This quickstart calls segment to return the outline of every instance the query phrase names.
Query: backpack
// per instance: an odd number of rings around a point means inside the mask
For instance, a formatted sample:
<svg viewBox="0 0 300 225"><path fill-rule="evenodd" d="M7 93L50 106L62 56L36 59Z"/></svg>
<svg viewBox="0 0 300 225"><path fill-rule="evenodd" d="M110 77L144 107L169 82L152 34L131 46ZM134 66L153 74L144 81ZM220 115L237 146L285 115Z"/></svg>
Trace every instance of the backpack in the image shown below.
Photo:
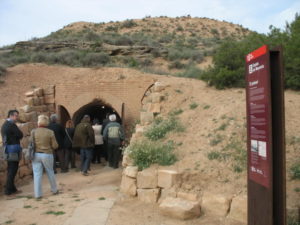
<svg viewBox="0 0 300 225"><path fill-rule="evenodd" d="M120 127L118 126L111 126L113 127L109 127L108 130L108 138L120 138Z"/></svg>
<svg viewBox="0 0 300 225"><path fill-rule="evenodd" d="M35 142L35 129L32 133L33 137L32 142L31 140L28 146L28 148L23 150L25 160L32 160L30 161L34 160L35 153L36 149Z"/></svg>

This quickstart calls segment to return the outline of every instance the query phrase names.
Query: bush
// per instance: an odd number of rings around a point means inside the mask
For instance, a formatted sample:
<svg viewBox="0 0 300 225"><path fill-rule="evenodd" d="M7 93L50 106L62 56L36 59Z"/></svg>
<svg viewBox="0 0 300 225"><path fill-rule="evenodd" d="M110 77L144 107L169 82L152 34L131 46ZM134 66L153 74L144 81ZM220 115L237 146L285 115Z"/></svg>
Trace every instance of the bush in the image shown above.
<svg viewBox="0 0 300 225"><path fill-rule="evenodd" d="M185 67L185 64L181 63L179 60L175 60L177 61L171 62L171 63L168 67L170 68L168 69L173 69L173 68L177 69L181 69Z"/></svg>
<svg viewBox="0 0 300 225"><path fill-rule="evenodd" d="M90 53L86 54L86 55L82 60L83 65L86 66L102 66L110 62L110 56L108 54L104 53L100 52L102 53Z"/></svg>
<svg viewBox="0 0 300 225"><path fill-rule="evenodd" d="M132 20L127 20L125 21L121 24L121 28L131 28L137 26L137 23Z"/></svg>
<svg viewBox="0 0 300 225"><path fill-rule="evenodd" d="M291 169L290 167L291 177L293 179L298 179L299 181L300 177L300 163L294 163L296 164L292 165Z"/></svg>
<svg viewBox="0 0 300 225"><path fill-rule="evenodd" d="M4 75L6 72L6 67L4 65L0 64L0 76Z"/></svg>
<svg viewBox="0 0 300 225"><path fill-rule="evenodd" d="M183 72L177 74L177 76L182 77L190 78L194 78L199 79L201 76L202 78L202 72L203 74L202 70L197 67L193 65L188 66Z"/></svg>
<svg viewBox="0 0 300 225"><path fill-rule="evenodd" d="M135 165L138 166L139 170L142 170L146 168L150 167L151 164L167 165L171 165L175 163L177 159L175 154L174 153L174 146L172 142L170 142L166 144L155 142L153 142L148 140L144 140L142 141L133 143L125 150L129 152L129 157L132 158Z"/></svg>
<svg viewBox="0 0 300 225"><path fill-rule="evenodd" d="M165 137L167 133L172 132L170 131L182 132L184 129L180 122L176 117L172 116L168 117L170 118L164 119L160 118L155 120L155 121L151 127L146 131L144 135L150 140L155 141L161 139Z"/></svg>

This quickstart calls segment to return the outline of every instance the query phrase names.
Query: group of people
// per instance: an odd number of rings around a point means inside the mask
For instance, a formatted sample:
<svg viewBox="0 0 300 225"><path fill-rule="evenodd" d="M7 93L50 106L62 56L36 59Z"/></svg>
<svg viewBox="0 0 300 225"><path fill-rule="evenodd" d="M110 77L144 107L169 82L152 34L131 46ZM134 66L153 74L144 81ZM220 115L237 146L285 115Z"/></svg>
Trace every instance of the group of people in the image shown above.
<svg viewBox="0 0 300 225"><path fill-rule="evenodd" d="M81 162L80 171L84 176L88 176L91 162L96 163L101 163L101 157L107 162L109 167L118 168L120 159L120 147L124 142L124 132L122 126L117 122L117 118L115 114L108 115L106 119L101 124L98 119L94 119L92 124L90 115L84 115L80 123L75 128L73 123L70 119L66 123L65 128L58 123L58 118L56 114L52 114L50 118L44 115L38 116L38 128L32 130L30 137L30 145L34 147L34 153L32 163L34 183L34 188L35 198L42 198L42 179L43 171L45 170L50 184L52 193L57 194L59 193L56 182L55 173L57 173L57 160L62 173L68 172L69 168L76 168L76 153L79 149ZM15 186L14 181L19 165L19 161L22 156L22 149L20 144L23 134L16 124L19 114L18 110L9 110L8 117L2 126L1 133L5 158L7 161L7 178L5 188L5 195L11 196L20 192Z"/></svg>

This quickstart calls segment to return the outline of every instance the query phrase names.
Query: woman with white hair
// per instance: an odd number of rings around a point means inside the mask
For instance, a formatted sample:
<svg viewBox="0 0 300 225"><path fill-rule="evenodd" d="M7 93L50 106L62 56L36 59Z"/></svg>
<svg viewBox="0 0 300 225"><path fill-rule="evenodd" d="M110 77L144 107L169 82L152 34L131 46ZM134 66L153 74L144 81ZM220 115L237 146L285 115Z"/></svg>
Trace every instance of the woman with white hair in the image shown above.
<svg viewBox="0 0 300 225"><path fill-rule="evenodd" d="M41 114L38 118L38 128L32 131L31 134L30 141L34 142L35 150L35 154L32 163L34 179L34 190L35 198L42 198L42 184L43 168L46 171L51 188L52 194L58 194L57 183L56 185L56 180L53 168L53 151L58 148L58 145L53 131L47 128L49 124L49 118Z"/></svg>

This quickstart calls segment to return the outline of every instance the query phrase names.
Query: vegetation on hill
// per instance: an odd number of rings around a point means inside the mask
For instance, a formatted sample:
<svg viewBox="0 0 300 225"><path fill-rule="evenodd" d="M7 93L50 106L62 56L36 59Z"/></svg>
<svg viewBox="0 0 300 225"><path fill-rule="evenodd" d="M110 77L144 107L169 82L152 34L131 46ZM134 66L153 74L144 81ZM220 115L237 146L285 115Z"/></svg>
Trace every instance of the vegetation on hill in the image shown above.
<svg viewBox="0 0 300 225"><path fill-rule="evenodd" d="M284 56L286 88L297 90L300 90L300 54L299 56L300 48L300 17L297 13L294 21L286 24L285 30L281 30L270 25L270 32L267 34L252 33L242 40L238 41L228 39L221 44L217 49L213 57L214 67L211 68L203 73L198 73L198 78L205 80L211 85L219 89L231 87L244 87L245 55L250 52L267 43L271 48L273 47L282 46Z"/></svg>

